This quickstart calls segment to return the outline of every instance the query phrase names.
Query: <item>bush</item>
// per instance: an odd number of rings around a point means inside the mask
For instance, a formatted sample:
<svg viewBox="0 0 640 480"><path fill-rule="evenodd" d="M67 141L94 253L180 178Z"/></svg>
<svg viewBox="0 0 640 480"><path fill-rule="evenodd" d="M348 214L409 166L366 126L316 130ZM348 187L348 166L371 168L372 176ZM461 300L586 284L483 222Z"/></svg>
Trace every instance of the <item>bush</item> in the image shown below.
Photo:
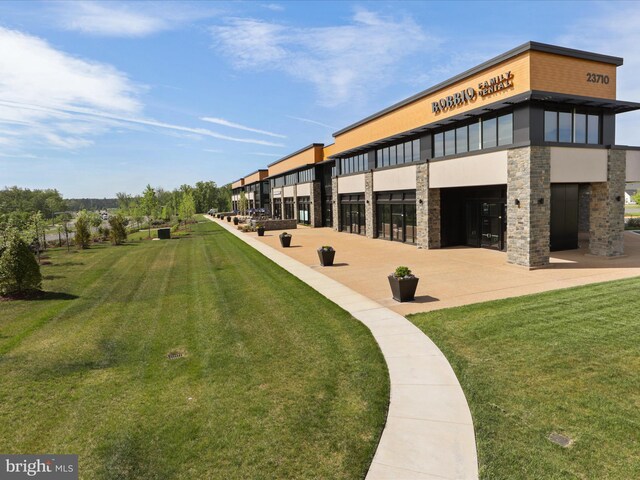
<svg viewBox="0 0 640 480"><path fill-rule="evenodd" d="M110 233L110 238L113 245L119 245L125 242L127 238L127 233L125 225L125 220L121 214L117 214L109 217Z"/></svg>
<svg viewBox="0 0 640 480"><path fill-rule="evenodd" d="M626 227L632 229L640 228L640 217L631 217L626 223Z"/></svg>
<svg viewBox="0 0 640 480"><path fill-rule="evenodd" d="M78 248L85 249L89 248L91 240L90 221L88 217L81 212L77 217L75 224L76 231L75 236L75 243Z"/></svg>
<svg viewBox="0 0 640 480"><path fill-rule="evenodd" d="M10 233L5 237L5 241L0 258L0 295L9 295L22 294L34 291L40 290L42 281L42 277L40 271L40 267L33 253L25 241L15 231Z"/></svg>

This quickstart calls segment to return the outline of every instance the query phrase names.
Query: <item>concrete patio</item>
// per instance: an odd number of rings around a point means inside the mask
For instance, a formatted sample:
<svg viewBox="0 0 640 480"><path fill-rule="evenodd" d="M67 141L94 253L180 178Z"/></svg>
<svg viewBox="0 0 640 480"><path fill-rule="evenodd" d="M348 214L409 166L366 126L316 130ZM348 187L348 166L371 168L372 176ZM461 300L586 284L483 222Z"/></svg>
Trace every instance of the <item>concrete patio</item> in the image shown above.
<svg viewBox="0 0 640 480"><path fill-rule="evenodd" d="M277 249L313 269L319 269L324 274L383 306L403 315L540 292L599 282L631 277L640 275L640 234L625 232L625 256L609 259L587 255L586 241L581 242L581 249L552 253L551 264L546 268L531 270L506 263L506 253L485 249L460 247L429 250L419 249L415 246L338 232L328 228L300 227L290 232L293 236L290 248L281 248L278 237L279 231L267 231L264 237L258 237L256 233L245 233ZM387 277L398 265L406 265L420 278L415 301L401 304L392 299ZM337 251L333 267L320 267L316 249L323 245L331 245Z"/></svg>

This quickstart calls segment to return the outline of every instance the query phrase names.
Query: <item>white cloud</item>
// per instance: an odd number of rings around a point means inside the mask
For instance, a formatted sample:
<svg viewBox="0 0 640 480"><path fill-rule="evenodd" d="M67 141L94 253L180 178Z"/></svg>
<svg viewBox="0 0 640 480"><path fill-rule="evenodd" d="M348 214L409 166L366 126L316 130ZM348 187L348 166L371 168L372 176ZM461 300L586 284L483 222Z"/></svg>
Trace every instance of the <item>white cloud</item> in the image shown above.
<svg viewBox="0 0 640 480"><path fill-rule="evenodd" d="M176 28L188 22L213 16L216 12L206 9L196 8L186 3L164 2L135 2L131 3L117 2L73 1L71 2L58 2L53 5L53 12L62 28L87 34L99 36L141 37Z"/></svg>
<svg viewBox="0 0 640 480"><path fill-rule="evenodd" d="M594 4L599 10L597 14L575 22L568 30L566 34L559 37L558 43L563 46L616 56L624 57L624 65L617 68L617 98L621 100L640 102L640 84L637 80L640 76L640 56L637 49L640 44L640 5L637 1L624 4L610 4L606 3ZM640 129L640 112L631 112L617 115L616 122L616 143L623 145L640 145L640 140L638 133Z"/></svg>
<svg viewBox="0 0 640 480"><path fill-rule="evenodd" d="M263 4L261 5L262 7L272 11L280 12L285 10L285 8L283 5L274 3L271 3L267 4Z"/></svg>
<svg viewBox="0 0 640 480"><path fill-rule="evenodd" d="M249 154L252 155L260 156L275 157L280 157L283 155L279 154L268 153L258 152L253 152Z"/></svg>
<svg viewBox="0 0 640 480"><path fill-rule="evenodd" d="M91 138L115 128L138 129L144 127L159 128L166 132L179 132L243 143L282 148L283 144L254 139L229 136L207 129L189 127L161 122L141 116L143 107L137 96L145 87L134 84L126 75L109 65L77 58L55 49L42 39L0 27L0 80L0 124L11 125L10 131L17 139L13 146L19 146L20 140L32 146L46 146L71 150L89 146L94 142Z"/></svg>
<svg viewBox="0 0 640 480"><path fill-rule="evenodd" d="M337 127L333 126L320 122L314 120L301 117L286 115L286 117L303 122L317 125L328 128L337 130Z"/></svg>
<svg viewBox="0 0 640 480"><path fill-rule="evenodd" d="M397 66L407 56L417 52L425 54L439 46L439 41L431 37L409 17L389 18L367 10L359 9L348 24L328 27L298 28L249 18L230 18L225 25L212 27L211 32L214 39L214 46L227 56L237 68L260 70L279 70L299 80L312 83L319 94L321 104L333 106L364 99L368 91L380 87L397 78Z"/></svg>
<svg viewBox="0 0 640 480"><path fill-rule="evenodd" d="M287 138L285 135L274 133L267 131L245 126L240 124L235 123L221 118L207 117L201 117L201 120L212 123L228 127L242 130L261 134L274 137L283 138Z"/></svg>

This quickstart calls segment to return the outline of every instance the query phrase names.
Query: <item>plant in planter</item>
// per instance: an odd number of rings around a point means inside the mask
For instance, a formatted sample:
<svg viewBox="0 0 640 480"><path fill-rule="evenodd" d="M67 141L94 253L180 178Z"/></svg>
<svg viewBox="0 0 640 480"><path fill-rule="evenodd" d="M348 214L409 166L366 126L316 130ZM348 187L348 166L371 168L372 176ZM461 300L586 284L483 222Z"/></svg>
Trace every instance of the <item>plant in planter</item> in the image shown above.
<svg viewBox="0 0 640 480"><path fill-rule="evenodd" d="M292 235L287 233L288 232L284 232L279 235L280 242L282 247L290 247Z"/></svg>
<svg viewBox="0 0 640 480"><path fill-rule="evenodd" d="M234 225L238 225L239 223L238 217L234 217L233 220Z"/></svg>
<svg viewBox="0 0 640 480"><path fill-rule="evenodd" d="M332 246L322 246L317 250L320 262L322 266L332 266L334 261L335 255L336 252Z"/></svg>
<svg viewBox="0 0 640 480"><path fill-rule="evenodd" d="M264 225L260 224L259 223L256 227L256 230L258 234L258 236L264 236L265 229Z"/></svg>
<svg viewBox="0 0 640 480"><path fill-rule="evenodd" d="M398 266L394 273L388 276L389 282L394 300L401 302L411 301L414 300L419 278L414 276L409 268L405 266Z"/></svg>
<svg viewBox="0 0 640 480"><path fill-rule="evenodd" d="M227 216L227 221L230 222L231 222L231 216Z"/></svg>

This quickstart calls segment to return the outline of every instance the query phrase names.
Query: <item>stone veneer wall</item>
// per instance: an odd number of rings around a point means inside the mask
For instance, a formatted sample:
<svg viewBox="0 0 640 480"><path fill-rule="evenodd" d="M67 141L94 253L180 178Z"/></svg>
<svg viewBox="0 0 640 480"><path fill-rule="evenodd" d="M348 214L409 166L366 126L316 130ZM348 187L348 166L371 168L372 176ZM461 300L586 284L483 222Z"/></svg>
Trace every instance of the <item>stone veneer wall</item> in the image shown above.
<svg viewBox="0 0 640 480"><path fill-rule="evenodd" d="M429 191L428 187L429 179L429 165L426 163L416 165L416 237L416 243L419 248L429 248L428 233L429 229L428 224Z"/></svg>
<svg viewBox="0 0 640 480"><path fill-rule="evenodd" d="M312 184L310 202L311 200L311 212L310 225L313 227L322 227L322 209L323 207L322 202L321 189L321 185L319 181L314 181Z"/></svg>
<svg viewBox="0 0 640 480"><path fill-rule="evenodd" d="M365 231L368 238L375 238L376 220L375 201L373 187L373 172L369 171L364 173L365 183L365 190L364 194L365 200Z"/></svg>
<svg viewBox="0 0 640 480"><path fill-rule="evenodd" d="M340 227L340 207L339 203L338 180L335 176L332 180L332 193L333 199L332 197L333 220L333 230L339 231Z"/></svg>
<svg viewBox="0 0 640 480"><path fill-rule="evenodd" d="M550 151L549 147L532 146L512 149L508 151L507 181L507 259L509 263L530 267L539 267L549 263L550 240ZM520 201L520 205L516 205L516 199Z"/></svg>
<svg viewBox="0 0 640 480"><path fill-rule="evenodd" d="M624 193L626 177L626 150L608 150L607 182L591 183L590 216L589 220L590 234L589 250L591 254L608 257L621 255L625 252L623 239L624 231Z"/></svg>
<svg viewBox="0 0 640 480"><path fill-rule="evenodd" d="M428 192L428 231L427 235L428 239L428 248L431 249L441 248L441 193L440 189L429 189Z"/></svg>
<svg viewBox="0 0 640 480"><path fill-rule="evenodd" d="M579 213L578 218L578 232L589 232L590 228L589 229L590 206L591 188L591 184L579 184L578 203L578 209Z"/></svg>

